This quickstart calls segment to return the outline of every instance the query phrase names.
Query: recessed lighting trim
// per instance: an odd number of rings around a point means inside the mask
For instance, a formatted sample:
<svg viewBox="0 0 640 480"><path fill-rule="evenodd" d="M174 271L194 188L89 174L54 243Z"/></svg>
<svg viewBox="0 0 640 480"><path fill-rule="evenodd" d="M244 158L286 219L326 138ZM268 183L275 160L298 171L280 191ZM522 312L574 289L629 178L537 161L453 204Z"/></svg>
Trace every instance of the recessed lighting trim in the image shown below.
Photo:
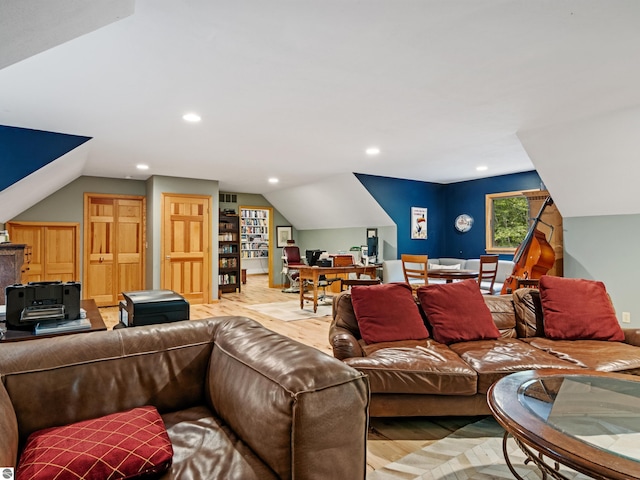
<svg viewBox="0 0 640 480"><path fill-rule="evenodd" d="M279 183L279 179L275 177L272 177L268 179L268 182L272 184L276 184Z"/></svg>
<svg viewBox="0 0 640 480"><path fill-rule="evenodd" d="M201 116L195 113L191 112L192 113L188 113L184 114L182 118L186 121L190 123L197 123L201 121Z"/></svg>
<svg viewBox="0 0 640 480"><path fill-rule="evenodd" d="M135 167L139 170L148 170L149 168L149 166L145 164L139 164Z"/></svg>
<svg viewBox="0 0 640 480"><path fill-rule="evenodd" d="M371 146L373 147L368 147L365 151L366 154L370 156L374 156L380 154L380 149L379 147Z"/></svg>
<svg viewBox="0 0 640 480"><path fill-rule="evenodd" d="M477 166L476 169L478 171L484 171L488 170L488 166L484 165L479 165L481 166Z"/></svg>

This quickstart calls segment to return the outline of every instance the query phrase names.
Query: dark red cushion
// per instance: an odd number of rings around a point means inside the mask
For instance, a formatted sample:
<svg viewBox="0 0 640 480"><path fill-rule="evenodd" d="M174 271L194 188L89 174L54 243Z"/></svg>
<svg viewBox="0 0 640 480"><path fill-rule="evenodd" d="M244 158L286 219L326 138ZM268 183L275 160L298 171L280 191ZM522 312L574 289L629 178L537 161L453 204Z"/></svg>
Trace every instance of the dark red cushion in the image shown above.
<svg viewBox="0 0 640 480"><path fill-rule="evenodd" d="M433 338L440 343L448 344L457 342L498 338L500 333L495 324L489 309L485 302L477 282L473 279L445 284L435 284L418 288L417 292L420 303L432 328Z"/></svg>
<svg viewBox="0 0 640 480"><path fill-rule="evenodd" d="M146 406L64 426L49 428L35 432L30 435L20 458L16 476L17 480L36 479L54 479L67 480L74 479L97 480L134 478L164 472L171 465L173 453L172 447L162 419L155 407Z"/></svg>
<svg viewBox="0 0 640 480"><path fill-rule="evenodd" d="M619 324L614 310L603 283L599 281L558 277L545 275L541 277L539 284L540 296L544 319L544 330L545 336L551 339L563 339L570 340L585 339L619 341L624 341L624 334Z"/></svg>
<svg viewBox="0 0 640 480"><path fill-rule="evenodd" d="M427 339L429 335L412 293L411 287L404 283L391 283L366 286L352 286L351 291L351 300L362 338L368 344L392 341L416 339Z"/></svg>

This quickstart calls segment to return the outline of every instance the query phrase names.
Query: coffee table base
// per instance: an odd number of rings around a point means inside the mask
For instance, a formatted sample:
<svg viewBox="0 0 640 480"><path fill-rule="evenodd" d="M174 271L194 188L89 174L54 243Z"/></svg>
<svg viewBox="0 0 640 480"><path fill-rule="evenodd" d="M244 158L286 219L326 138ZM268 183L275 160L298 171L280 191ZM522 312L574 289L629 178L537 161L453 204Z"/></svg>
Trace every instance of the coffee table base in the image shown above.
<svg viewBox="0 0 640 480"><path fill-rule="evenodd" d="M542 454L534 451L516 438L512 437L517 445L527 458L524 463L526 465L532 462L540 471L542 475L542 480L545 480L549 477L558 480L570 480L570 478L565 476L559 472L560 466L558 462L554 462L553 468L546 463ZM507 441L510 435L509 432L505 432L503 438L503 455L506 463L513 476L519 480L526 480L517 473L510 460L507 445Z"/></svg>

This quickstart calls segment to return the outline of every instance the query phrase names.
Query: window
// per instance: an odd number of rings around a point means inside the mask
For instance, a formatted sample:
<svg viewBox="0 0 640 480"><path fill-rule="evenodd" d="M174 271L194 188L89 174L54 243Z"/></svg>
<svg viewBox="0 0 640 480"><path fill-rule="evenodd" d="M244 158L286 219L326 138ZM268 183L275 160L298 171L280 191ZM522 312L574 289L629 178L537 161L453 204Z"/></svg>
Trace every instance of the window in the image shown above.
<svg viewBox="0 0 640 480"><path fill-rule="evenodd" d="M530 215L528 198L523 195L524 191L515 191L486 195L486 252L491 253L515 253L515 251L526 235L529 229L529 223Z"/></svg>

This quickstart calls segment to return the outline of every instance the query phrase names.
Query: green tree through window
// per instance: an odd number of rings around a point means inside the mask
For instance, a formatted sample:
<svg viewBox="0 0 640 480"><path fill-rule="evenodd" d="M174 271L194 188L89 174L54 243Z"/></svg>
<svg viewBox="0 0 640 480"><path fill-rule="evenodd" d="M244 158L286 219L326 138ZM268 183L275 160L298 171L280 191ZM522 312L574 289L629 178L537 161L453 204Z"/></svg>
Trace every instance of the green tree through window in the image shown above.
<svg viewBox="0 0 640 480"><path fill-rule="evenodd" d="M487 195L486 208L487 206L487 247L487 252L501 252L505 253L512 252L518 247L528 232L530 215L528 199L520 191L497 194L493 194Z"/></svg>

